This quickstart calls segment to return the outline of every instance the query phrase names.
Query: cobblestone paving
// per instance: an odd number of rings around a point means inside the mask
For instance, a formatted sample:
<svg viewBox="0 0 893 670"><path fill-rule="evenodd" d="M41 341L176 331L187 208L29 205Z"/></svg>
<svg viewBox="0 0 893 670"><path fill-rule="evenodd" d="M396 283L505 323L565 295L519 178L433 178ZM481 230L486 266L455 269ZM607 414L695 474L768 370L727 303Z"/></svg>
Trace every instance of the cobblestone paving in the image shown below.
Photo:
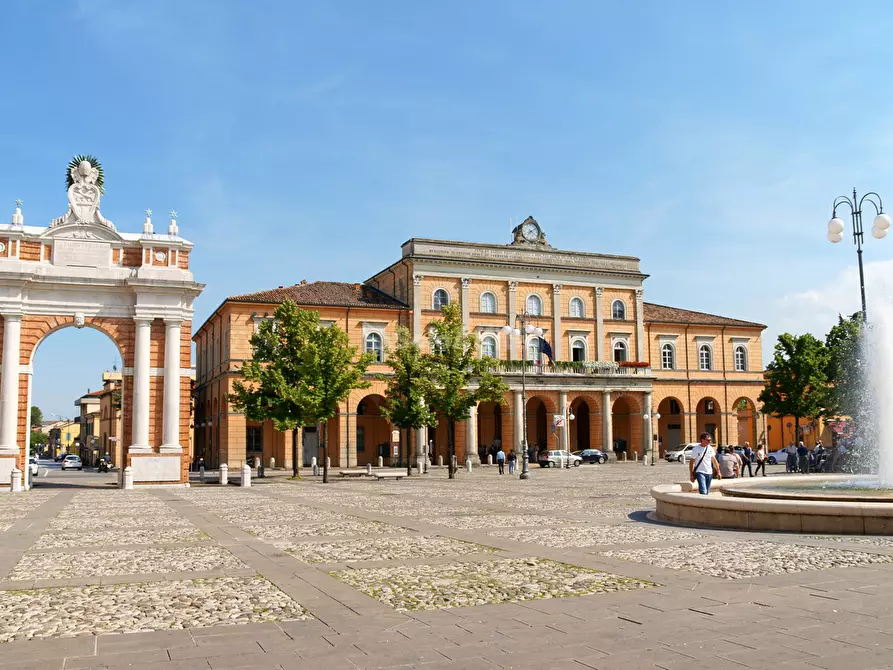
<svg viewBox="0 0 893 670"><path fill-rule="evenodd" d="M36 549L57 549L77 547L93 547L162 544L171 544L204 541L209 539L207 534L194 527L183 527L179 528L154 528L122 529L98 531L65 531L47 532L41 535L34 547Z"/></svg>
<svg viewBox="0 0 893 670"><path fill-rule="evenodd" d="M591 594L650 587L652 583L536 558L499 560L476 563L454 563L443 565L351 570L331 573L336 577L374 598L399 610L428 610Z"/></svg>
<svg viewBox="0 0 893 670"><path fill-rule="evenodd" d="M350 563L362 561L431 558L446 556L458 556L468 554L494 552L493 548L468 542L464 542L437 536L408 536L392 538L376 538L363 541L317 542L299 543L277 542L276 545L284 549L300 560L309 563Z"/></svg>
<svg viewBox="0 0 893 670"><path fill-rule="evenodd" d="M675 540L686 540L701 537L699 533L687 531L667 529L656 527L647 527L624 525L602 525L598 526L578 526L500 531L490 531L490 535L520 542L530 542L552 547L583 547L599 545L608 545L638 543L663 542Z"/></svg>
<svg viewBox="0 0 893 670"><path fill-rule="evenodd" d="M628 550L615 550L602 552L606 556L672 569L691 571L710 576L726 579L739 579L778 574L893 563L893 556L829 548L758 541L748 542L728 542L700 544L695 547L670 547Z"/></svg>
<svg viewBox="0 0 893 670"><path fill-rule="evenodd" d="M441 525L460 530L473 530L493 528L533 526L537 527L547 524L567 523L567 521L548 516L527 514L486 514L484 515L457 515L435 516L426 516L418 518L419 522Z"/></svg>
<svg viewBox="0 0 893 670"><path fill-rule="evenodd" d="M375 535L408 532L401 527L372 521L352 520L335 520L329 522L302 524L297 523L289 524L272 524L254 525L248 524L241 526L244 530L265 540L282 540L293 538L340 536L355 536Z"/></svg>

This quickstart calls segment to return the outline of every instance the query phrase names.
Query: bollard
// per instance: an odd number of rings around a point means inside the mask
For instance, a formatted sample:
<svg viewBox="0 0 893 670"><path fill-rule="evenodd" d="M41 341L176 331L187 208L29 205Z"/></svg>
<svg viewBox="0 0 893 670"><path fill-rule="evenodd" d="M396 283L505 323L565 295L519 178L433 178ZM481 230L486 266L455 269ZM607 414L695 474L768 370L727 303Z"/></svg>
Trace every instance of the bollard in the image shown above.
<svg viewBox="0 0 893 670"><path fill-rule="evenodd" d="M488 466L492 466L493 464L493 456L492 454L488 454L487 457L487 464Z"/></svg>
<svg viewBox="0 0 893 670"><path fill-rule="evenodd" d="M261 464L261 460L259 457L255 457L254 460L254 468L259 468Z"/></svg>
<svg viewBox="0 0 893 670"><path fill-rule="evenodd" d="M11 492L15 493L22 492L22 471L17 468L13 468L10 475L11 479Z"/></svg>
<svg viewBox="0 0 893 670"><path fill-rule="evenodd" d="M131 490L134 488L133 479L133 474L131 466L126 466L123 472L123 488L126 490Z"/></svg>
<svg viewBox="0 0 893 670"><path fill-rule="evenodd" d="M379 456L378 459L378 467L380 468L384 466L384 460L382 456Z"/></svg>
<svg viewBox="0 0 893 670"><path fill-rule="evenodd" d="M454 473L458 470L457 457L458 456L454 455L451 458L452 469Z"/></svg>
<svg viewBox="0 0 893 670"><path fill-rule="evenodd" d="M222 485L228 485L228 467L227 463L222 463L219 468L219 483Z"/></svg>
<svg viewBox="0 0 893 670"><path fill-rule="evenodd" d="M243 465L241 473L241 479L240 486L245 487L251 487L251 468L247 463Z"/></svg>
<svg viewBox="0 0 893 670"><path fill-rule="evenodd" d="M272 456L269 460L269 467L271 470L275 469L275 458L273 457Z"/></svg>
<svg viewBox="0 0 893 670"><path fill-rule="evenodd" d="M325 462L326 468L329 469L331 468L331 461L330 457L326 457Z"/></svg>
<svg viewBox="0 0 893 670"><path fill-rule="evenodd" d="M260 462L257 469L258 473L258 475L257 473L258 478L265 478L265 476L264 467L262 462Z"/></svg>
<svg viewBox="0 0 893 670"><path fill-rule="evenodd" d="M204 483L205 479L205 468L202 464L199 469L199 475L201 484L202 483Z"/></svg>
<svg viewBox="0 0 893 670"><path fill-rule="evenodd" d="M638 452L634 452L633 456L633 460L637 462L638 462L639 458L638 457Z"/></svg>
<svg viewBox="0 0 893 670"><path fill-rule="evenodd" d="M647 466L648 464L648 455L646 454L644 454L642 460L644 466Z"/></svg>
<svg viewBox="0 0 893 670"><path fill-rule="evenodd" d="M367 476L372 476L373 472L372 464L371 463L367 463L366 468L366 472Z"/></svg>
<svg viewBox="0 0 893 670"><path fill-rule="evenodd" d="M625 462L627 459L627 454L624 450L624 452L622 452L622 460Z"/></svg>
<svg viewBox="0 0 893 670"><path fill-rule="evenodd" d="M312 467L312 475L315 476L319 476L319 468L318 464L314 463L313 463L311 467Z"/></svg>
<svg viewBox="0 0 893 670"><path fill-rule="evenodd" d="M442 455L438 455L437 459L438 461L438 467L442 467L443 465L443 457Z"/></svg>
<svg viewBox="0 0 893 670"><path fill-rule="evenodd" d="M417 460L417 464L418 472L421 476L425 471L424 458L420 457Z"/></svg>
<svg viewBox="0 0 893 670"><path fill-rule="evenodd" d="M470 457L466 459L466 464L465 462L467 472L471 473L473 471L473 467L471 458Z"/></svg>
<svg viewBox="0 0 893 670"><path fill-rule="evenodd" d="M315 473L315 471L316 467L317 469L318 462L316 457L312 457L311 460L311 468L313 468Z"/></svg>

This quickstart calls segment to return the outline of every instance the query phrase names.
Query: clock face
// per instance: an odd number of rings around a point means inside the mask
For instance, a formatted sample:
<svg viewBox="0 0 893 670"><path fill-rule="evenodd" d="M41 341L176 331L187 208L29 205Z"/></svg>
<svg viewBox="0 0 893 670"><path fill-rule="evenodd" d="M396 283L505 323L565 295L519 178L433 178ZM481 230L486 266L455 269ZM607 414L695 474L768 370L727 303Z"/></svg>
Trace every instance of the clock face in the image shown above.
<svg viewBox="0 0 893 670"><path fill-rule="evenodd" d="M531 222L523 224L521 231L524 238L528 241L535 241L539 239L540 235L539 229L537 225Z"/></svg>

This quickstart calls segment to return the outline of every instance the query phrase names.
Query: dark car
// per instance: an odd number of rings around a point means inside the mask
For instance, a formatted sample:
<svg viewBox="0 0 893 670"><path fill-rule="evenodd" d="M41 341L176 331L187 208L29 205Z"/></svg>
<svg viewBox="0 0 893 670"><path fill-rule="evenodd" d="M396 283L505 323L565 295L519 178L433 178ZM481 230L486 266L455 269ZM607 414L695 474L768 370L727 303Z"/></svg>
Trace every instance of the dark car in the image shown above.
<svg viewBox="0 0 893 670"><path fill-rule="evenodd" d="M602 464L608 462L608 455L604 452L598 449L587 449L573 452L573 453L581 458L583 463L598 463Z"/></svg>

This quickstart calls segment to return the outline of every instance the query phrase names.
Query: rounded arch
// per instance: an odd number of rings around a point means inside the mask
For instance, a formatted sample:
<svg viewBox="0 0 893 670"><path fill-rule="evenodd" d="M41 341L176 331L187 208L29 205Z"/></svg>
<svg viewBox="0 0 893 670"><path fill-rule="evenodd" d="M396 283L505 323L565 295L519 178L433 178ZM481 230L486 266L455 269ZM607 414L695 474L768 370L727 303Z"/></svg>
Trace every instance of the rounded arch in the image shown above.
<svg viewBox="0 0 893 670"><path fill-rule="evenodd" d="M757 444L757 416L755 403L752 399L742 396L734 401L732 408L736 415L736 443L742 445L747 441L754 449Z"/></svg>
<svg viewBox="0 0 893 670"><path fill-rule="evenodd" d="M719 401L714 398L709 396L705 396L698 401L696 408L696 433L695 438L704 432L710 433L714 445L722 444L729 437L722 434L722 417L723 413Z"/></svg>
<svg viewBox="0 0 893 670"><path fill-rule="evenodd" d="M503 408L500 402L480 402L477 408L477 434L478 454L482 463L486 462L487 454L497 450L506 450L511 448L511 444L506 444L503 438Z"/></svg>
<svg viewBox="0 0 893 670"><path fill-rule="evenodd" d="M571 361L576 362L584 362L588 360L588 344L586 338L581 336L576 336L571 339Z"/></svg>
<svg viewBox="0 0 893 670"><path fill-rule="evenodd" d="M707 343L703 343L698 346L698 369L701 371L712 371L714 368L714 353L712 345Z"/></svg>
<svg viewBox="0 0 893 670"><path fill-rule="evenodd" d="M748 369L748 356L747 347L742 344L738 344L734 347L733 354L734 370L737 372L746 372Z"/></svg>
<svg viewBox="0 0 893 670"><path fill-rule="evenodd" d="M548 395L532 394L527 401L527 433L529 447L533 448L535 452L548 449L557 449L556 440L550 429L552 416L558 412L555 400Z"/></svg>
<svg viewBox="0 0 893 670"><path fill-rule="evenodd" d="M451 296L448 290L444 287L437 287L432 294L432 309L439 311L445 306L451 304Z"/></svg>
<svg viewBox="0 0 893 670"><path fill-rule="evenodd" d="M487 290L481 293L479 301L480 313L494 313L498 312L498 300L496 294L492 291Z"/></svg>
<svg viewBox="0 0 893 670"><path fill-rule="evenodd" d="M534 316L543 316L543 301L541 297L538 293L530 293L525 298L525 302L524 306L527 313Z"/></svg>
<svg viewBox="0 0 893 670"><path fill-rule="evenodd" d="M676 348L674 343L666 342L661 345L661 369L666 370L676 370Z"/></svg>
<svg viewBox="0 0 893 670"><path fill-rule="evenodd" d="M57 318L47 319L45 323L46 328L37 330L30 338L22 334L20 350L24 359L27 355L27 365L33 365L34 358L39 348L48 337L55 333L68 328L86 328L100 332L111 340L116 346L123 365L125 364L125 352L128 348L126 344L119 340L119 334L116 329L110 328L108 323L86 317L82 326L77 326L73 317L65 319ZM29 343L29 339L34 340Z"/></svg>
<svg viewBox="0 0 893 670"><path fill-rule="evenodd" d="M480 340L480 358L489 357L499 359L500 355L499 348L499 338L494 334L484 334Z"/></svg>
<svg viewBox="0 0 893 670"><path fill-rule="evenodd" d="M677 398L673 396L662 398L657 405L657 411L660 415L657 424L658 446L661 458L669 450L675 449L679 446L685 444L689 439L686 433L685 416L683 403Z"/></svg>
<svg viewBox="0 0 893 670"><path fill-rule="evenodd" d="M570 411L574 418L568 422L569 437L568 442L571 451L588 449L594 446L592 440L591 419L597 406L590 405L586 397L577 396L570 403Z"/></svg>
<svg viewBox="0 0 893 670"><path fill-rule="evenodd" d="M626 315L627 311L626 304L623 299L617 298L612 301L611 308L611 318L614 320L626 320Z"/></svg>
<svg viewBox="0 0 893 670"><path fill-rule="evenodd" d="M569 305L569 316L572 318L585 318L585 304L582 298L575 296L571 298Z"/></svg>
<svg viewBox="0 0 893 670"><path fill-rule="evenodd" d="M385 397L377 393L370 393L365 395L357 402L355 410L356 420L354 427L355 433L353 442L356 446L356 462L358 466L364 466L369 463L376 465L379 455L385 456L386 463L390 455L390 425L381 412L381 408L385 401Z"/></svg>

